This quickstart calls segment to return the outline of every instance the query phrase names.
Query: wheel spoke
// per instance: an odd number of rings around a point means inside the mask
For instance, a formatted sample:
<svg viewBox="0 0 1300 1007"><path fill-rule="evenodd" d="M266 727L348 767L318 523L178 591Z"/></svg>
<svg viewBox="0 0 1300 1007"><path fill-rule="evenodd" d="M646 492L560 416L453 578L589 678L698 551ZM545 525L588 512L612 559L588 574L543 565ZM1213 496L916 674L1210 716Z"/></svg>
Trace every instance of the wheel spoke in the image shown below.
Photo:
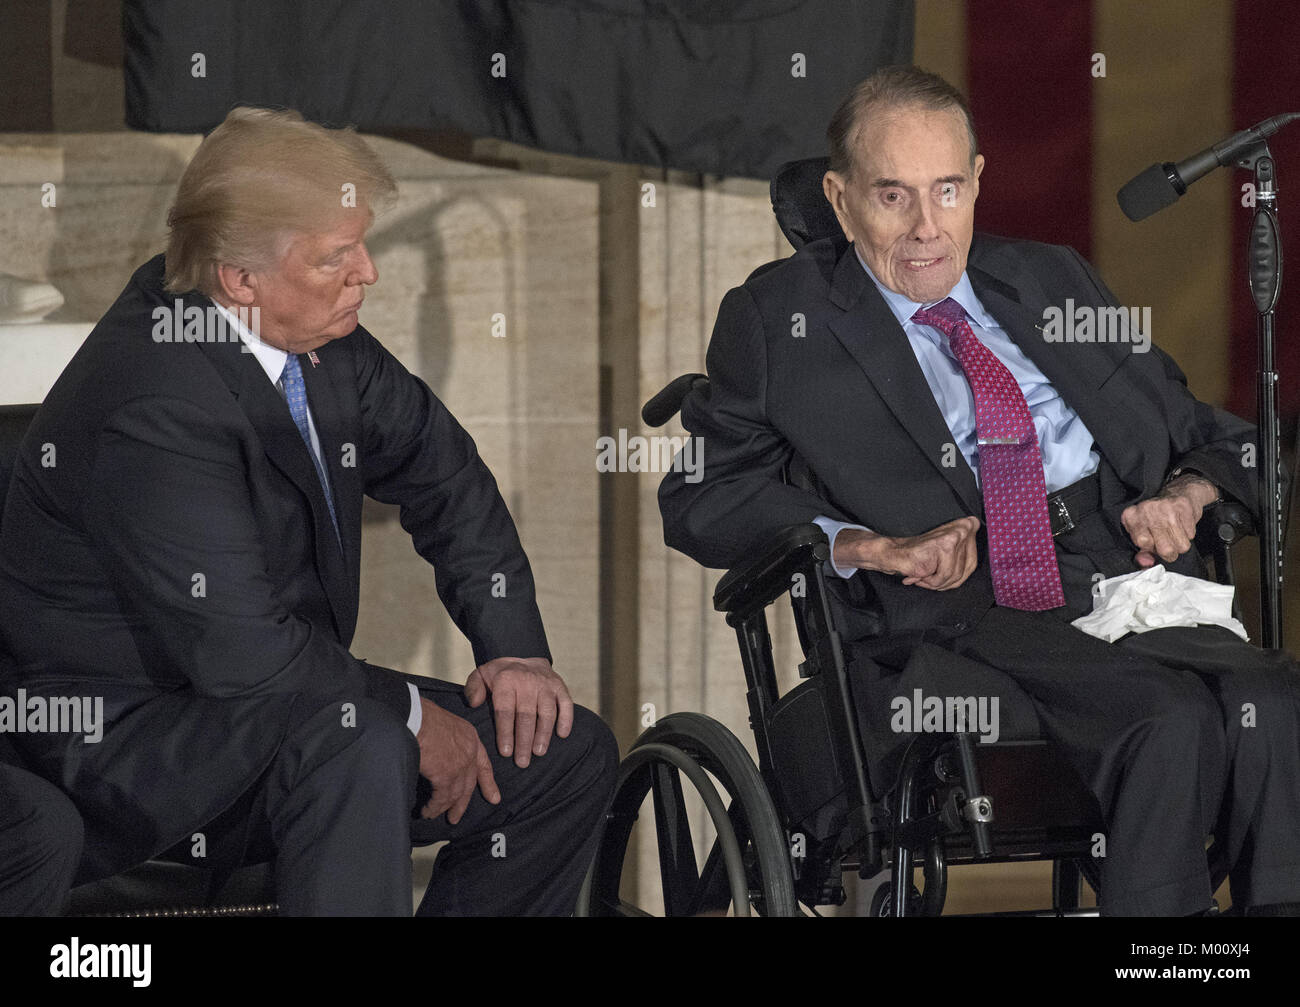
<svg viewBox="0 0 1300 1007"><path fill-rule="evenodd" d="M700 881L689 911L690 915L710 914L726 910L731 900L721 843L715 840L700 872Z"/></svg>
<svg viewBox="0 0 1300 1007"><path fill-rule="evenodd" d="M700 880L680 776L676 768L663 762L652 766L652 786L659 857L663 887L665 913L670 916L687 915L697 898Z"/></svg>
<svg viewBox="0 0 1300 1007"><path fill-rule="evenodd" d="M690 914L725 912L731 901L730 893L721 843L715 839L700 874L700 882L697 897ZM746 848L747 839L744 816L737 802L733 800L728 807L728 817L732 824L742 848Z"/></svg>

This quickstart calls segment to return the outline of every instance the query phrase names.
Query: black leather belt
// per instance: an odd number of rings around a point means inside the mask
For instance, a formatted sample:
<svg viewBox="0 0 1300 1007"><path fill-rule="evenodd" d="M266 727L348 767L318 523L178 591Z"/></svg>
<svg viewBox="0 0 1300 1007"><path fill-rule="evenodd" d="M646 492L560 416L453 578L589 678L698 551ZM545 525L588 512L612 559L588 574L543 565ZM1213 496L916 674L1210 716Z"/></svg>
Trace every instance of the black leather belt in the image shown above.
<svg viewBox="0 0 1300 1007"><path fill-rule="evenodd" d="M1053 537L1074 528L1079 521L1100 508L1100 482L1096 472L1080 480L1047 496L1047 502Z"/></svg>

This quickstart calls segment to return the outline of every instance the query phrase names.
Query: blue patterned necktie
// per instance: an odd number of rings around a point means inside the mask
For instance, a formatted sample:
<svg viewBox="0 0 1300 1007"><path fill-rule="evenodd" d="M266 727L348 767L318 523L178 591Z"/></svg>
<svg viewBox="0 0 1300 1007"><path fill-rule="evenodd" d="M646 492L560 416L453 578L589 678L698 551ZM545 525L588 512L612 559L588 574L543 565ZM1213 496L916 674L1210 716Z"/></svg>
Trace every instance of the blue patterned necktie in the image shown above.
<svg viewBox="0 0 1300 1007"><path fill-rule="evenodd" d="M302 437L315 466L324 494L332 524L341 550L342 546L329 479L321 460L312 446L307 409L307 398L304 379L298 357L290 352L287 356L280 382L292 417Z"/></svg>

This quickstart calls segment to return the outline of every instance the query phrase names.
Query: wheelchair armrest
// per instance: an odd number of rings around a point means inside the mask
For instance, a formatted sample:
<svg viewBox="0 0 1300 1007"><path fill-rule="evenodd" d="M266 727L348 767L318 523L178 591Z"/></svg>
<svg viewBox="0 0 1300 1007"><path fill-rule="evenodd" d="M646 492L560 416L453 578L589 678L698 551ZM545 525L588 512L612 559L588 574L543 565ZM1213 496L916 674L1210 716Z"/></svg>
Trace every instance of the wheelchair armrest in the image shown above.
<svg viewBox="0 0 1300 1007"><path fill-rule="evenodd" d="M752 560L729 570L718 583L714 593L714 609L727 614L740 613L746 615L773 603L790 589L794 574L810 571L830 557L829 541L820 527L815 524L789 526L773 538L759 555Z"/></svg>
<svg viewBox="0 0 1300 1007"><path fill-rule="evenodd" d="M1198 524L1194 544L1204 562L1213 564L1214 578L1220 584L1233 585L1235 581L1231 547L1245 537L1257 535L1258 531L1252 515L1246 507L1234 501L1221 501L1206 508Z"/></svg>
<svg viewBox="0 0 1300 1007"><path fill-rule="evenodd" d="M1219 542L1224 546L1231 546L1242 539L1259 533L1251 513L1245 506L1234 501L1222 500L1207 507L1202 515L1197 528L1197 544L1203 553L1216 550Z"/></svg>
<svg viewBox="0 0 1300 1007"><path fill-rule="evenodd" d="M800 572L809 572L818 564L830 559L829 541L819 526L811 524L789 526L777 534L757 557L728 571L717 584L713 597L715 610L728 614L739 613L747 614L770 605L790 589L793 575ZM1244 538L1258 533L1254 520L1245 505L1232 501L1220 501L1207 508L1198 524L1197 545L1203 553L1212 556Z"/></svg>

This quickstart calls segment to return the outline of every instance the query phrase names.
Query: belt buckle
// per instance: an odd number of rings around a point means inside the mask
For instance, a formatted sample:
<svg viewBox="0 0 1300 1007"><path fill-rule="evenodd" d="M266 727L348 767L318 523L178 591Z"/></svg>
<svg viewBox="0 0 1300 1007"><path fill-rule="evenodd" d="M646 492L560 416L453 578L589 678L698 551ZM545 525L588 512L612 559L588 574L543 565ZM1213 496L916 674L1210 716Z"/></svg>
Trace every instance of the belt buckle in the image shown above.
<svg viewBox="0 0 1300 1007"><path fill-rule="evenodd" d="M1053 537L1073 529L1075 525L1065 501L1061 496L1057 495L1048 499L1049 507L1055 507L1055 517L1064 522L1059 529L1053 531Z"/></svg>

